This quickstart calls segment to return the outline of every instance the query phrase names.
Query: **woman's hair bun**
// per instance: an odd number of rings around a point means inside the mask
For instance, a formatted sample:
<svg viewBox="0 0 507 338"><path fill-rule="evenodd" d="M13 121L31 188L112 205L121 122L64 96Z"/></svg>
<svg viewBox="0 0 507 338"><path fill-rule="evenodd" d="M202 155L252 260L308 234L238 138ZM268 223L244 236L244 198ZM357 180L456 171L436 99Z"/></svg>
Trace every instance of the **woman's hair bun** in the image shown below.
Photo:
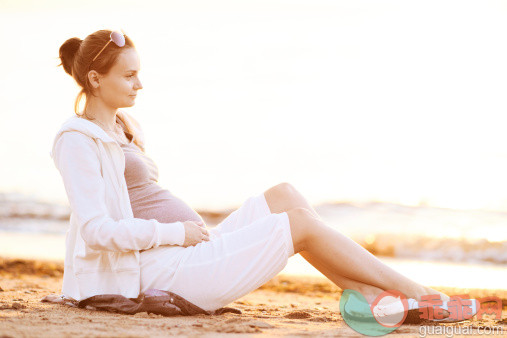
<svg viewBox="0 0 507 338"><path fill-rule="evenodd" d="M82 40L76 37L67 40L62 44L59 50L59 56L61 61L61 65L62 65L66 73L72 76L72 70L75 56L80 46L81 46Z"/></svg>

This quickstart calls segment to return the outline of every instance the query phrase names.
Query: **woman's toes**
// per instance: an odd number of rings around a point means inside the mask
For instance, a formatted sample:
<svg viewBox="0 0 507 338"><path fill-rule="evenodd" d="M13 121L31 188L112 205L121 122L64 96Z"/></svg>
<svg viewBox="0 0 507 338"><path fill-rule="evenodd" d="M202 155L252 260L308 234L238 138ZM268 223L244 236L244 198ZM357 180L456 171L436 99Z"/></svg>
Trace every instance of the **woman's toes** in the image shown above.
<svg viewBox="0 0 507 338"><path fill-rule="evenodd" d="M419 289L412 292L406 295L408 299L409 298L413 298L419 302L421 302L423 296L434 295L440 295L440 300L445 301L451 300L450 299L450 297L444 293L438 291L428 287L421 286Z"/></svg>
<svg viewBox="0 0 507 338"><path fill-rule="evenodd" d="M439 294L442 301L449 301L450 299L450 297L444 293L438 291L431 288L426 288L428 289L427 293L428 295L432 295Z"/></svg>

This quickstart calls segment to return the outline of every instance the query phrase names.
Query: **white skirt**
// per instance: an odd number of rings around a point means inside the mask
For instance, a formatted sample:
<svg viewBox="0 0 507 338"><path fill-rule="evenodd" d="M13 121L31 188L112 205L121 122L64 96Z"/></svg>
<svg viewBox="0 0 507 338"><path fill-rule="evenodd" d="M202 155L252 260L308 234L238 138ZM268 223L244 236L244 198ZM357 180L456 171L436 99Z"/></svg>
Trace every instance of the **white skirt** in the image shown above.
<svg viewBox="0 0 507 338"><path fill-rule="evenodd" d="M250 197L236 210L214 228L209 228L210 240L189 247L175 246L163 246L141 252L141 292L151 288L170 291L179 295L205 310L212 311L225 306L260 287L275 276L286 266L289 257L295 255L287 212L271 214L263 193Z"/></svg>

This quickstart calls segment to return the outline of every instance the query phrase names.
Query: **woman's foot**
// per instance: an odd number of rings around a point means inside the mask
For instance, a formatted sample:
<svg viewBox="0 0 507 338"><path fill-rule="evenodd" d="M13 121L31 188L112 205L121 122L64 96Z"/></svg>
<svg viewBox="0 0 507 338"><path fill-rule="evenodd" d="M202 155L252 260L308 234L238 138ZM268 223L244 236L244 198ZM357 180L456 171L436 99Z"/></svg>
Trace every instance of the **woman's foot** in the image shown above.
<svg viewBox="0 0 507 338"><path fill-rule="evenodd" d="M439 320L445 322L458 322L467 319L471 316L461 316L464 318L450 318L450 313L447 309L447 302L451 298L446 294L429 287L420 285L405 294L407 298L409 307L408 315L413 320L417 319L419 323L422 319L420 317L421 313L421 309L427 306L422 298L423 296L434 295L440 295L439 299L435 297L437 301L442 300L441 311L442 316L434 314L436 315L435 320ZM382 289L371 286L361 286L358 290L364 297L370 306L371 306L378 296L384 292ZM477 312L479 307L476 303L472 308L470 315L474 316ZM384 304L383 306L389 306L388 304ZM395 298L398 296L394 295L392 296ZM433 305L429 305L429 307L433 307Z"/></svg>
<svg viewBox="0 0 507 338"><path fill-rule="evenodd" d="M420 286L404 295L409 299L414 299L418 302L422 301L422 296L433 295L440 295L440 299L443 302L450 300L450 297L444 293L438 291L428 287ZM374 302L377 297L384 292L382 289L371 286L368 286L359 290L366 300L370 305ZM442 310L443 318L449 317L450 313L446 310ZM418 311L416 308L412 311Z"/></svg>
<svg viewBox="0 0 507 338"><path fill-rule="evenodd" d="M420 286L414 290L406 293L405 296L408 298L412 298L420 302L422 296L430 295L434 295L439 294L442 301L446 301L450 299L448 295L428 287ZM369 304L372 304L378 296L385 291L381 289L373 286L366 286L356 290L363 295Z"/></svg>
<svg viewBox="0 0 507 338"><path fill-rule="evenodd" d="M470 299L464 300L467 302L462 305L462 310L460 310L455 313L453 318L450 318L450 313L447 309L449 305L450 297L446 294L438 291L429 287L420 286L420 288L413 293L406 296L409 298L413 298L419 302L418 307L419 308L427 306L434 306L424 304L424 300L421 305L421 297L428 295L439 295L440 299L437 298L436 301L440 300L442 301L441 305L436 305L442 308L442 313L443 315L440 321L447 322L458 322L464 320L469 319L476 314L479 310L481 304L474 299ZM451 305L456 308L457 304L456 304ZM463 310L467 307L467 311ZM440 319L433 319L438 321Z"/></svg>
<svg viewBox="0 0 507 338"><path fill-rule="evenodd" d="M422 299L422 296L434 295L438 295L440 296L440 300L445 301L446 301L450 300L450 297L444 293L440 292L429 287L421 286L420 287L413 291L406 294L407 299L408 298L412 298L418 301L419 303Z"/></svg>

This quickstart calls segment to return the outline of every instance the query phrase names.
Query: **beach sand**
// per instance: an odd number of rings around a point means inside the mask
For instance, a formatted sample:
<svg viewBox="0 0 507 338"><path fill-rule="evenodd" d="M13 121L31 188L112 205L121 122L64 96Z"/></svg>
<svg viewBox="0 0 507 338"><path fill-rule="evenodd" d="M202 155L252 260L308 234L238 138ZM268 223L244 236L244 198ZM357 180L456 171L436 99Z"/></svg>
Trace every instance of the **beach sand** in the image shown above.
<svg viewBox="0 0 507 338"><path fill-rule="evenodd" d="M74 308L68 306L39 302L44 296L60 292L62 280L63 266L58 262L53 262L7 259L0 258L0 337L113 337L155 337L171 335L194 335L217 336L236 334L257 334L303 336L363 336L347 326L340 314L339 307L340 289L324 277L279 275L256 290L229 305L242 310L242 314L226 313L222 315L210 316L203 315L166 317L144 313L140 313L132 316ZM468 293L472 297L499 296L503 302L503 319L507 314L507 290L442 288L433 286L437 290L445 292L450 295ZM500 326L507 334L507 321L490 317L480 321L476 319L454 324L443 324L423 323L422 325L471 326L477 328ZM419 325L403 325L391 334L403 337L420 336Z"/></svg>

